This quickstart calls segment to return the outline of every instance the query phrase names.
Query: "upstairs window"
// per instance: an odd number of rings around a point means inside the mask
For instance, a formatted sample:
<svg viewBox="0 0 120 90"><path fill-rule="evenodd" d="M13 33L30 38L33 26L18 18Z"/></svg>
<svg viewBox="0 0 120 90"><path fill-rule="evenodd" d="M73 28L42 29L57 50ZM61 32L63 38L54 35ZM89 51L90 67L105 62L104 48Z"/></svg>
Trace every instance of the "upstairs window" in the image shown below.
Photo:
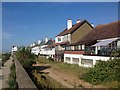
<svg viewBox="0 0 120 90"><path fill-rule="evenodd" d="M61 41L61 38L58 37L58 41Z"/></svg>

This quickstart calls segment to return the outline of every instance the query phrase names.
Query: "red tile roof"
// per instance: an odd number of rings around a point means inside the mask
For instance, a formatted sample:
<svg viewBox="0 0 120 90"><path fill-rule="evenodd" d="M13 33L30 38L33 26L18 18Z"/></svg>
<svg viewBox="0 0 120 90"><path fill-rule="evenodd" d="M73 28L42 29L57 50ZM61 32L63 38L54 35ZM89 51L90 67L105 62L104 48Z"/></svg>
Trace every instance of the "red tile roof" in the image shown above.
<svg viewBox="0 0 120 90"><path fill-rule="evenodd" d="M73 27L71 27L68 31L67 28L59 34L56 36L62 36L67 34L71 34L72 33L76 30L82 25L85 23L87 23L93 28L90 23L86 20L84 20L80 22L73 25Z"/></svg>
<svg viewBox="0 0 120 90"><path fill-rule="evenodd" d="M118 22L114 22L104 25L100 25L96 26L93 30L86 35L80 40L77 42L77 44L90 43L97 40L104 39L113 38L120 37L120 28L117 26L120 26L120 21L116 21Z"/></svg>

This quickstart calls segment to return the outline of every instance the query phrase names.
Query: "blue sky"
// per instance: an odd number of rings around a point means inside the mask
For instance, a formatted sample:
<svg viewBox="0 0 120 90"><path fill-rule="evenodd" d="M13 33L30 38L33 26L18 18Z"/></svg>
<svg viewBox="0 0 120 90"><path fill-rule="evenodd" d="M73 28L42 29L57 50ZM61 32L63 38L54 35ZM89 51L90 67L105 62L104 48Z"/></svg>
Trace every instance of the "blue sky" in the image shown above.
<svg viewBox="0 0 120 90"><path fill-rule="evenodd" d="M76 20L81 18L84 19L88 20L89 22L94 24L96 26L99 24L105 24L119 20L118 19L118 3L116 2L83 2L79 2L75 3L71 2L56 3L54 2L50 3L46 2L36 2L38 3L33 2L29 3L31 2L25 3L26 2L21 2L11 3L6 2L2 3L2 36L3 42L2 44L3 48L3 52L5 51L9 51L13 45L21 46L22 45L29 45L34 42L40 39L40 40L46 37L53 38L62 31L66 28L66 22L68 18L72 19L74 25L76 22Z"/></svg>

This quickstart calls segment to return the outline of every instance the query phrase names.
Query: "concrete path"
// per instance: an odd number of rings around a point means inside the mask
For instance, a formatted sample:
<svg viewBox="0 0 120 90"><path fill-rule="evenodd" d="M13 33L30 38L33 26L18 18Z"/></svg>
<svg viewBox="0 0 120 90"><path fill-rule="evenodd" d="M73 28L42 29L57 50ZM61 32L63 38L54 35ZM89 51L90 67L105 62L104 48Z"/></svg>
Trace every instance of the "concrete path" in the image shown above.
<svg viewBox="0 0 120 90"><path fill-rule="evenodd" d="M14 58L10 57L10 58L6 63L5 61L4 68L3 66L0 70L0 85L3 87L0 87L0 89L3 88L7 88L8 87L7 82L9 77L10 71L10 67L12 64L12 59ZM2 83L2 84L1 85L1 83Z"/></svg>

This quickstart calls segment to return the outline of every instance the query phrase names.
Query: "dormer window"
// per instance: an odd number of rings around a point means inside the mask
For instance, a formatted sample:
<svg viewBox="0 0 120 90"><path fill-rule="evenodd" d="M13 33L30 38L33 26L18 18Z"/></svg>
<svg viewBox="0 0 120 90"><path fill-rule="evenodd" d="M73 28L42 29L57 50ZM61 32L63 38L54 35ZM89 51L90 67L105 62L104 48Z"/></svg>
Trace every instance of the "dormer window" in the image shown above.
<svg viewBox="0 0 120 90"><path fill-rule="evenodd" d="M58 37L58 41L61 41L61 38Z"/></svg>

